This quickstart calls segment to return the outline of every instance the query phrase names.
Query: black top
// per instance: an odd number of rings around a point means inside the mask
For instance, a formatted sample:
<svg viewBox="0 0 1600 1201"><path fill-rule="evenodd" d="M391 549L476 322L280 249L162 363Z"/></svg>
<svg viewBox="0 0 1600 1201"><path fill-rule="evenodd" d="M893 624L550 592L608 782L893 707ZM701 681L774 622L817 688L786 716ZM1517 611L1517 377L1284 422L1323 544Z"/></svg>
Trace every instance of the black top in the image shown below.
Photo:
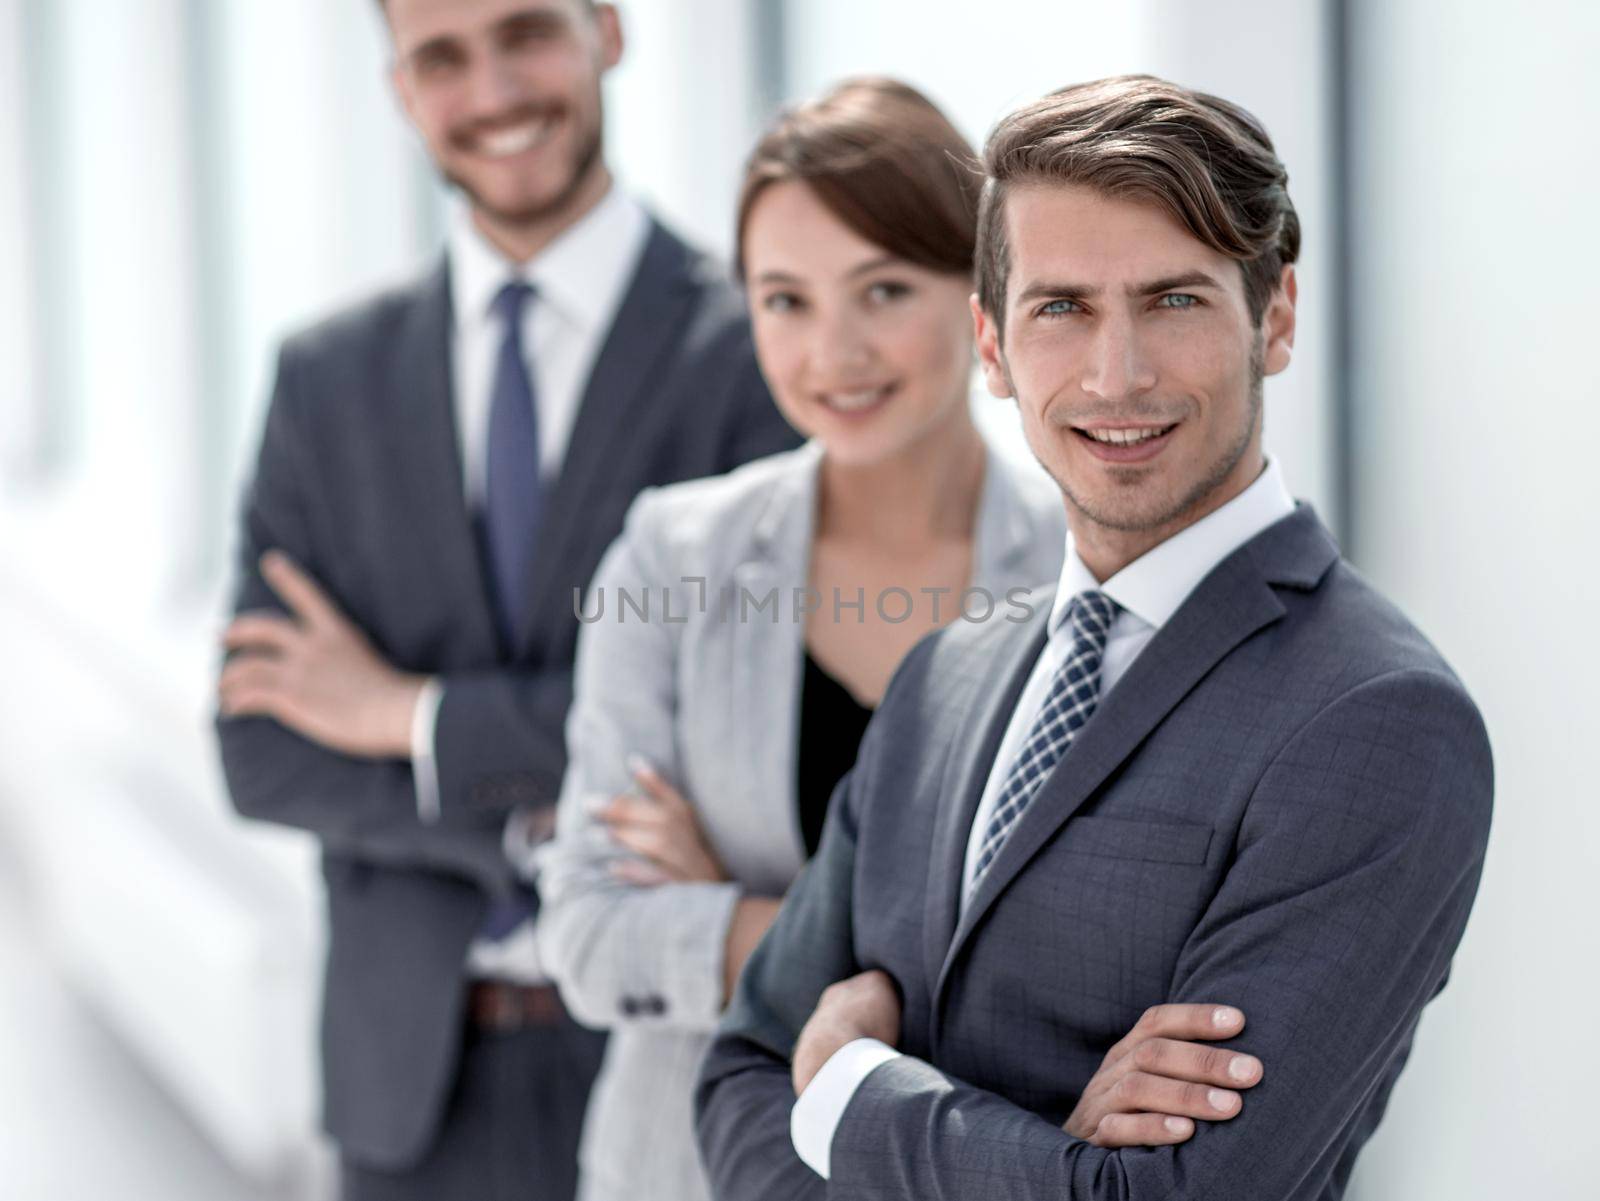
<svg viewBox="0 0 1600 1201"><path fill-rule="evenodd" d="M862 736L874 710L860 704L842 684L826 672L806 653L801 702L797 778L800 823L808 859L818 848L830 798L838 782L853 765Z"/></svg>

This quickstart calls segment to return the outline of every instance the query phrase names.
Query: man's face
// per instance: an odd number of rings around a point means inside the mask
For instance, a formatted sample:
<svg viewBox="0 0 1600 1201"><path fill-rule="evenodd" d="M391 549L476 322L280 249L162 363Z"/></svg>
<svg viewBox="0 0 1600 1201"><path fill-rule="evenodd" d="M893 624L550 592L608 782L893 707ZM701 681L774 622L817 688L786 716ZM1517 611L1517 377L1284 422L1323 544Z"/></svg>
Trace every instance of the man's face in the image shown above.
<svg viewBox="0 0 1600 1201"><path fill-rule="evenodd" d="M1158 206L1070 185L1030 184L1011 189L1006 200L1011 269L1007 292L1003 345L995 322L975 306L980 353L991 392L1017 398L1028 443L1066 496L1076 529L1085 521L1101 535L1122 534L1153 546L1244 490L1261 470L1261 379L1288 366L1294 331L1294 279L1289 267L1258 328L1250 319L1240 264L1203 244Z"/></svg>
<svg viewBox="0 0 1600 1201"><path fill-rule="evenodd" d="M510 227L532 224L560 212L599 161L602 133L601 76L621 58L621 36L615 10L604 4L591 13L581 0L387 0L387 13L395 49L394 81L406 110L441 172L491 218Z"/></svg>

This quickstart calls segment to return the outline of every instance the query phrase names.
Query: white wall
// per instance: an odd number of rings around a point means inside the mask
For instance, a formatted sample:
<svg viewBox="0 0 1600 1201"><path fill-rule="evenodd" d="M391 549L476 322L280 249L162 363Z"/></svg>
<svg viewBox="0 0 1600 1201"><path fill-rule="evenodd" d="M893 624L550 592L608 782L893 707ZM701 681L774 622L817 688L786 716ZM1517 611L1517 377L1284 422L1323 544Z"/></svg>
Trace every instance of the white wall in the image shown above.
<svg viewBox="0 0 1600 1201"><path fill-rule="evenodd" d="M1498 762L1495 824L1479 899L1448 989L1429 1012L1389 1115L1359 1167L1360 1198L1428 1201L1517 1196L1563 1200L1595 1197L1593 1076L1600 1065L1600 935L1600 801L1589 742L1600 727L1600 633L1592 617L1600 608L1600 481L1592 457L1600 439L1600 372L1593 354L1600 176L1599 7L1581 0L1508 6L1483 0L1356 3L1357 177L1355 301L1359 432L1355 457L1357 563L1405 607L1457 668L1485 714Z"/></svg>
<svg viewBox="0 0 1600 1201"><path fill-rule="evenodd" d="M0 274L0 364L6 364L0 371L0 498L29 470L31 456L39 438L39 413L31 401L34 383L33 255L27 232L30 226L30 206L25 177L19 170L0 170L0 260L8 265ZM21 0L0 0L0 166L23 162L29 108L22 66L25 54L24 12Z"/></svg>
<svg viewBox="0 0 1600 1201"><path fill-rule="evenodd" d="M725 259L729 253L735 199L743 160L756 137L759 122L754 107L754 33L749 0L618 0L628 46L623 60L609 81L607 98L608 152L620 178L645 199L681 234Z"/></svg>

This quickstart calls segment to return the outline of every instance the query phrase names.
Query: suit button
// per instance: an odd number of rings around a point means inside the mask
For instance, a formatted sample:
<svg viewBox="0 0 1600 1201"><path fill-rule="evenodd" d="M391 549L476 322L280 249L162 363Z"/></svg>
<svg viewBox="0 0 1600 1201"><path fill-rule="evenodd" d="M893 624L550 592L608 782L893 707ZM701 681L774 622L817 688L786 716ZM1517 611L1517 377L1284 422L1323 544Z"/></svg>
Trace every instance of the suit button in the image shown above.
<svg viewBox="0 0 1600 1201"><path fill-rule="evenodd" d="M621 999L620 1006L621 1012L626 1016L636 1016L639 1012L640 1008L638 1000L634 997L628 996Z"/></svg>
<svg viewBox="0 0 1600 1201"><path fill-rule="evenodd" d="M667 1005L664 998L658 995L652 995L646 999L645 1006L646 1012L656 1017L667 1013Z"/></svg>

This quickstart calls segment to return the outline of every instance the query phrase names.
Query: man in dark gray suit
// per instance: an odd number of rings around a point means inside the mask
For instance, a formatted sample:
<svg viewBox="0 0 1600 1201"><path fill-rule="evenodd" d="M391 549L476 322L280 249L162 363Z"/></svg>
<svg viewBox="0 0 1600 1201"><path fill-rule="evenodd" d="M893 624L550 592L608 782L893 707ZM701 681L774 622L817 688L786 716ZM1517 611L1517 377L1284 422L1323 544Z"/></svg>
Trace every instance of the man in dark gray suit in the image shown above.
<svg viewBox="0 0 1600 1201"><path fill-rule="evenodd" d="M1491 752L1475 706L1435 650L1347 564L1309 506L1294 504L1261 441L1262 378L1289 365L1299 228L1270 139L1234 105L1142 76L1070 87L1004 119L987 144L976 323L990 390L1017 398L1030 446L1062 489L1071 531L1059 590L1023 625L956 626L918 645L897 674L832 809L820 850L752 959L704 1067L697 1099L699 1140L719 1198L1001 1199L1338 1198L1404 1064L1423 1006L1443 987L1477 887L1492 806ZM1205 1049L1151 1034L1173 1005L1193 1019L1213 1013L1231 1037Z"/></svg>
<svg viewBox="0 0 1600 1201"><path fill-rule="evenodd" d="M571 1198L578 1133L602 1038L570 1021L532 952L532 894L519 887L501 847L513 811L534 834L559 790L577 628L573 604L641 487L716 473L794 443L757 374L742 303L718 272L613 185L601 152L601 77L623 50L616 11L580 0L387 0L399 96L438 166L466 197L443 263L424 278L325 322L285 343L243 525L241 579L221 682L220 745L233 802L244 815L307 829L323 842L330 925L324 1017L325 1122L340 1150L346 1198Z"/></svg>

